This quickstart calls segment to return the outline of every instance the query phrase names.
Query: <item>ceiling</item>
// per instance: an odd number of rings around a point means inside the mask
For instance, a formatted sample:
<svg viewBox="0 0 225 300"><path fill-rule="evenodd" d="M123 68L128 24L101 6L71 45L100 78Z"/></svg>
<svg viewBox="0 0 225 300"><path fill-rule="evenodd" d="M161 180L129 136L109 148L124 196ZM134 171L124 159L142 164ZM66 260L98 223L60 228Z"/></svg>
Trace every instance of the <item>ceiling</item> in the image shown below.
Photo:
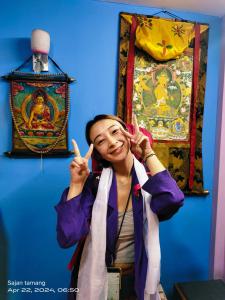
<svg viewBox="0 0 225 300"><path fill-rule="evenodd" d="M152 7L157 7L163 9L176 9L185 11L196 12L205 14L209 15L222 17L225 16L225 0L185 0L187 1L181 0L101 0L105 2L122 3L133 5L140 5Z"/></svg>

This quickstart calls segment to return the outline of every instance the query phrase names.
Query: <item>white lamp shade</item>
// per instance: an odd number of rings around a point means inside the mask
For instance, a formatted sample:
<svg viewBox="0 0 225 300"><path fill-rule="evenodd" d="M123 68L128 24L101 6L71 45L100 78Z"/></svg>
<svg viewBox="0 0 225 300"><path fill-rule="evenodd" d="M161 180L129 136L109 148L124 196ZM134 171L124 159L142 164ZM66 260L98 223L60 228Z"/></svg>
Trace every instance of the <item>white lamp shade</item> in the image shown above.
<svg viewBox="0 0 225 300"><path fill-rule="evenodd" d="M43 30L39 29L36 29L32 31L31 46L33 53L38 53L47 54L49 53L50 45L50 37L49 33Z"/></svg>

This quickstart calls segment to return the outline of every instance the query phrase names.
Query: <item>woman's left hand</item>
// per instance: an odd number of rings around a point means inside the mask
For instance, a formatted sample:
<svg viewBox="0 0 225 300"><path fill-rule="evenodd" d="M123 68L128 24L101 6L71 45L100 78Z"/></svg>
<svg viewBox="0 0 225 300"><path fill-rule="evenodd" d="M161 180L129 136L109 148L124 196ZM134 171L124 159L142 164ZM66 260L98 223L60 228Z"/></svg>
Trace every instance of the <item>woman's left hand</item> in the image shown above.
<svg viewBox="0 0 225 300"><path fill-rule="evenodd" d="M133 115L133 120L132 122L134 126L134 134L132 134L125 130L121 126L121 130L128 139L129 137L131 144L131 150L137 157L141 157L144 161L146 157L146 156L151 153L154 153L154 151L153 151L148 137L142 133L139 129L138 122L137 124L137 119L135 115Z"/></svg>

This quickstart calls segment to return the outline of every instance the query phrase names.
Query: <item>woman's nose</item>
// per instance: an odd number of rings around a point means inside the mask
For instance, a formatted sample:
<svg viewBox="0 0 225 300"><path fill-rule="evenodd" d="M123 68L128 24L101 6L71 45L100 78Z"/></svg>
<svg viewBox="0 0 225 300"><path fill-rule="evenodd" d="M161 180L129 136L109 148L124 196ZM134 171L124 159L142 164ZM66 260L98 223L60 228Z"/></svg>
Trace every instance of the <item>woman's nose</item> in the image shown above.
<svg viewBox="0 0 225 300"><path fill-rule="evenodd" d="M116 138L112 136L108 136L108 142L110 146L114 146L117 142L117 139Z"/></svg>

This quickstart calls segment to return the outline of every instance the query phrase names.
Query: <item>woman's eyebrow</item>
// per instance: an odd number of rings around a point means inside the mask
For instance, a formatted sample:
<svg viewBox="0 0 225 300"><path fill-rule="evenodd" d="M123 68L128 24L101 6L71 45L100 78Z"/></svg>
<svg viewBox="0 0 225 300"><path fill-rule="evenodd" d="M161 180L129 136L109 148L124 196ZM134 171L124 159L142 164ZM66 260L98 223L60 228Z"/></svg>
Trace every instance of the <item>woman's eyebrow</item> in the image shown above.
<svg viewBox="0 0 225 300"><path fill-rule="evenodd" d="M108 130L114 126L119 126L116 124L114 124L110 126L106 129L105 129L94 138L93 143L95 143L95 141L103 132Z"/></svg>

